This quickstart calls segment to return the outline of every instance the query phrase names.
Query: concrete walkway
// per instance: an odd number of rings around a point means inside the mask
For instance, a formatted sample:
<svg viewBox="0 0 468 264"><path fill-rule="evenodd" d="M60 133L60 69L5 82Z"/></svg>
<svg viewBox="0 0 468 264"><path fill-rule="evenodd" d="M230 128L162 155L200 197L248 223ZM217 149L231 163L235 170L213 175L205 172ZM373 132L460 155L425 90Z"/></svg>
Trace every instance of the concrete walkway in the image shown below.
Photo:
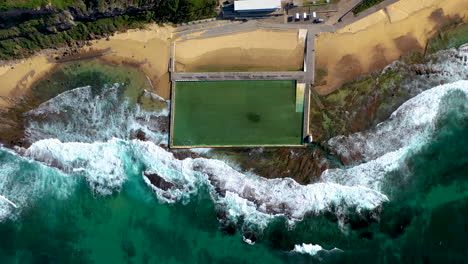
<svg viewBox="0 0 468 264"><path fill-rule="evenodd" d="M172 81L197 81L230 80L296 80L303 83L305 79L304 72L198 72L196 73L172 73L171 76Z"/></svg>

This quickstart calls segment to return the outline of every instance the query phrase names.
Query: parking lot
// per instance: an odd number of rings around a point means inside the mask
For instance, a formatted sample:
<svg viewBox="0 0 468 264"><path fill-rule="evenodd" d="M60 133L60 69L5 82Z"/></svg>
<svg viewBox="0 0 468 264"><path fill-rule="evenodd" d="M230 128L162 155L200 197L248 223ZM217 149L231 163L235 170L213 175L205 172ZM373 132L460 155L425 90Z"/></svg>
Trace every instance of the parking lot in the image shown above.
<svg viewBox="0 0 468 264"><path fill-rule="evenodd" d="M331 10L333 9L326 10L322 9L318 10L319 9L311 5L306 7L294 7L286 9L287 23L311 24L312 23L322 23L328 20L333 14L337 12L337 10Z"/></svg>

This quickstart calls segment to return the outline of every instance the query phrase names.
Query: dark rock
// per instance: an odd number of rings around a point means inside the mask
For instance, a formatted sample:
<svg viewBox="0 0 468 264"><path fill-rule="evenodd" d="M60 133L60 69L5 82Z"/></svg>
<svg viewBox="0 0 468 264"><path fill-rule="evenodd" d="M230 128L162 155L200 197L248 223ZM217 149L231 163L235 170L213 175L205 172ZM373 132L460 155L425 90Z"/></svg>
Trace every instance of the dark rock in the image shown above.
<svg viewBox="0 0 468 264"><path fill-rule="evenodd" d="M136 138L140 140L144 141L146 140L146 136L145 132L141 131L143 130L138 130L137 135L136 133Z"/></svg>
<svg viewBox="0 0 468 264"><path fill-rule="evenodd" d="M151 184L162 190L166 191L174 187L175 185L172 183L167 181L156 173L152 173L144 172L144 175L150 180Z"/></svg>

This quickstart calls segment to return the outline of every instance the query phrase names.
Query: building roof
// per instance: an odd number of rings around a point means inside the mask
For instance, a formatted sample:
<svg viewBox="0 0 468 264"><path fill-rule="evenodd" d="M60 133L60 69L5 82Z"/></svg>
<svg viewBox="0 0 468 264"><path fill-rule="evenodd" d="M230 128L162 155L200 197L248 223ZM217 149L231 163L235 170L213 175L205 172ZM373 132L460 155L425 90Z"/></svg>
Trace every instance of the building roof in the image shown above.
<svg viewBox="0 0 468 264"><path fill-rule="evenodd" d="M281 7L281 0L239 0L234 2L234 10L237 11L244 11L253 10L251 11L260 10L267 10L280 9Z"/></svg>

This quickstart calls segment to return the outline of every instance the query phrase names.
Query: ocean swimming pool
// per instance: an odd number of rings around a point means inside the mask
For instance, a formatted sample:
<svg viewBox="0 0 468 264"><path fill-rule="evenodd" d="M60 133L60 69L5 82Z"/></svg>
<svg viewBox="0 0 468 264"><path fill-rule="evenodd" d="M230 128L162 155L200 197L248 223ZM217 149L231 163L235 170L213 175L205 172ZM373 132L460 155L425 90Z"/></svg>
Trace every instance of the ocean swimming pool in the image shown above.
<svg viewBox="0 0 468 264"><path fill-rule="evenodd" d="M297 107L298 103L296 97L303 99L303 95L297 95L296 80L274 80L253 81L190 81L176 82L173 94L173 101L171 123L171 146L180 148L189 147L215 147L244 146L301 146L303 142L302 128L303 124L303 111Z"/></svg>

